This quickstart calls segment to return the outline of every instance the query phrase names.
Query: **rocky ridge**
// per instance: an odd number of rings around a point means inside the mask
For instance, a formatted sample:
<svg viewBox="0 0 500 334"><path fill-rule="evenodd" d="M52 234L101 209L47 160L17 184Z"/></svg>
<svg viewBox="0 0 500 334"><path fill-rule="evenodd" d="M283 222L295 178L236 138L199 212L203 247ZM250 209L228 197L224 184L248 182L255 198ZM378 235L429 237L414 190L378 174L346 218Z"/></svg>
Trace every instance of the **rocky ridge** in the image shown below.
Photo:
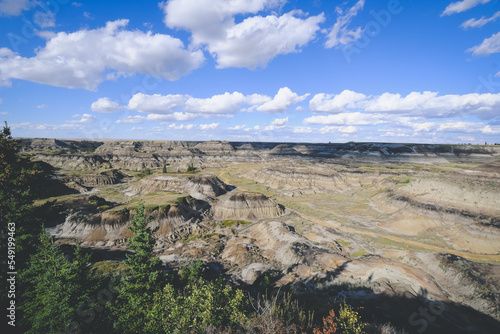
<svg viewBox="0 0 500 334"><path fill-rule="evenodd" d="M46 153L36 153L35 159L46 162L56 167L69 170L73 169L88 170L108 163L114 168L119 168L138 171L147 168L161 168L166 165L175 168L185 168L187 164L192 163L197 167L220 167L231 162L244 162L273 161L280 157L287 157L293 159L336 159L340 162L348 163L354 160L368 162L402 162L428 164L477 159L483 160L488 159L493 160L500 155L500 147L494 146L477 147L472 145L439 145L360 143L334 144L308 144L221 142L217 141L203 142L163 141L121 141L87 142L96 147L93 153L74 153L74 148L78 149L79 141L44 139L22 139L22 150L27 153L38 151L58 151L57 155Z"/></svg>

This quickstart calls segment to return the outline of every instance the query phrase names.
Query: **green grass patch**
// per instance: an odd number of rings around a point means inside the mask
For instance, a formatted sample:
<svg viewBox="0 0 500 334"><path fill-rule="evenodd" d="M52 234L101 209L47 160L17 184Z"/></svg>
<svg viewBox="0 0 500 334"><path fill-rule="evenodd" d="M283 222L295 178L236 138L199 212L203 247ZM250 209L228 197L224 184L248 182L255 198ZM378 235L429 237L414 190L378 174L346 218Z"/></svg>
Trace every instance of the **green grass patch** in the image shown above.
<svg viewBox="0 0 500 334"><path fill-rule="evenodd" d="M252 222L241 220L224 220L222 223L224 226L229 228L230 227L234 226L236 224L243 225L247 225L252 224Z"/></svg>
<svg viewBox="0 0 500 334"><path fill-rule="evenodd" d="M365 255L369 253L368 252L362 249L360 250L359 250L353 253L353 256L356 257L360 257Z"/></svg>
<svg viewBox="0 0 500 334"><path fill-rule="evenodd" d="M197 239L202 238L202 235L198 234L194 234L196 235L192 235L187 238L186 238L184 242L187 243L193 241Z"/></svg>
<svg viewBox="0 0 500 334"><path fill-rule="evenodd" d="M380 238L376 238L374 241L378 243L384 244L391 245L395 244L396 242L390 239L385 238L381 237Z"/></svg>
<svg viewBox="0 0 500 334"><path fill-rule="evenodd" d="M184 242L185 243L186 243L199 239L205 239L203 240L209 239L217 235L216 233L208 233L206 234L198 234L192 235L185 239Z"/></svg>
<svg viewBox="0 0 500 334"><path fill-rule="evenodd" d="M108 276L119 275L123 275L129 272L129 266L122 261L117 261L111 260L109 261L102 261L94 263L91 268L94 276L99 278Z"/></svg>
<svg viewBox="0 0 500 334"><path fill-rule="evenodd" d="M408 169L394 168L384 167L386 168L380 167L374 167L360 166L362 167L358 167L358 170L370 171L374 171L390 173L408 173L409 171Z"/></svg>
<svg viewBox="0 0 500 334"><path fill-rule="evenodd" d="M351 242L345 241L341 239L336 239L335 241L341 245L344 246L349 246L353 243Z"/></svg>

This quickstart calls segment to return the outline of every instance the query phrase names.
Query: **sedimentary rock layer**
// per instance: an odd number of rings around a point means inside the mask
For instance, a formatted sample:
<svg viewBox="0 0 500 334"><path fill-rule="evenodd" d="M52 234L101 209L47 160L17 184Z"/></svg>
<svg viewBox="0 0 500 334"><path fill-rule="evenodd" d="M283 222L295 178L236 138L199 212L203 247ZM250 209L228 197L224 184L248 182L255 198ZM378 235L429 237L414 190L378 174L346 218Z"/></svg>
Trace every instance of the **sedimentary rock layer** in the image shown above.
<svg viewBox="0 0 500 334"><path fill-rule="evenodd" d="M218 200L213 206L213 213L214 219L225 220L243 219L244 220L256 220L264 218L272 218L282 215L285 210L272 200L261 194L255 193L244 193L229 194Z"/></svg>

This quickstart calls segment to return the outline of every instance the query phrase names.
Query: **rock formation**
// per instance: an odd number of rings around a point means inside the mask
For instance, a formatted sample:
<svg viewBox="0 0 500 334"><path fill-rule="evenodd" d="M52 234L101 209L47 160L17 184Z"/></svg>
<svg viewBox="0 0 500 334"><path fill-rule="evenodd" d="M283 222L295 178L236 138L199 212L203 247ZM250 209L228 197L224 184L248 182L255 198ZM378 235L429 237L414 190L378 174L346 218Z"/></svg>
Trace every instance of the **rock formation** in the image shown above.
<svg viewBox="0 0 500 334"><path fill-rule="evenodd" d="M83 174L79 176L70 177L67 181L70 182L75 182L85 187L91 187L108 185L115 184L122 182L127 176L121 172L117 170L109 170L96 174Z"/></svg>
<svg viewBox="0 0 500 334"><path fill-rule="evenodd" d="M217 220L236 220L240 219L245 220L257 220L265 218L273 218L282 215L284 212L283 208L272 200L261 194L244 192L235 194L231 193L218 199L218 200L213 206L213 217Z"/></svg>
<svg viewBox="0 0 500 334"><path fill-rule="evenodd" d="M212 200L216 197L225 193L230 190L229 186L224 183L214 175L203 175L189 176L178 176L168 175L152 176L144 178L133 184L127 189L126 194L131 197L158 191L173 191L181 193L188 193L195 198L205 200Z"/></svg>
<svg viewBox="0 0 500 334"><path fill-rule="evenodd" d="M95 149L94 153L74 152L82 149L83 142L75 141L47 139L23 139L21 143L23 152L53 151L59 154L38 153L35 157L36 160L44 161L58 168L88 170L104 164L109 164L114 168L118 168L139 171L145 168L161 168L165 166L183 169L190 163L194 163L196 167L221 167L230 162L246 162L273 161L280 157L287 157L291 159L303 159L320 158L337 159L341 162L350 162L355 159L359 162L403 162L429 164L456 161L493 160L500 155L500 147L492 146L480 148L464 145L383 144L379 143L318 144L254 143L231 142L145 141L133 141L127 140L119 141L89 142L85 143Z"/></svg>

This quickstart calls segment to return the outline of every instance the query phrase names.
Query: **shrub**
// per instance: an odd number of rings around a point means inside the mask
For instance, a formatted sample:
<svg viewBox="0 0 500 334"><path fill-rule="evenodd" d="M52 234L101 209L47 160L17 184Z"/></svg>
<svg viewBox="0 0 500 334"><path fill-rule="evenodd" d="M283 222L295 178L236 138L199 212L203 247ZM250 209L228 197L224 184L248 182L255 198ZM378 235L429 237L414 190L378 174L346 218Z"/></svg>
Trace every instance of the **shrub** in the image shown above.
<svg viewBox="0 0 500 334"><path fill-rule="evenodd" d="M184 195L183 197L179 197L175 200L174 205L175 207L179 207L179 206L187 204L187 199Z"/></svg>
<svg viewBox="0 0 500 334"><path fill-rule="evenodd" d="M335 321L335 313L333 309L331 309L327 317L323 318L323 328L320 330L315 328L313 331L314 334L331 334L336 333L337 329L337 324Z"/></svg>
<svg viewBox="0 0 500 334"><path fill-rule="evenodd" d="M282 298L278 298L278 294L271 298L263 297L258 298L252 305L255 311L255 315L250 320L247 327L247 332L255 332L255 330L260 333L300 333L309 331L312 327L313 314L304 310L299 304L298 300L292 299L291 293L285 293Z"/></svg>
<svg viewBox="0 0 500 334"><path fill-rule="evenodd" d="M293 242L291 246L292 251L293 251L296 255L301 257L306 255L306 253L309 248L310 247L306 244L298 242Z"/></svg>
<svg viewBox="0 0 500 334"><path fill-rule="evenodd" d="M93 195L88 198L88 200L89 204L94 205L92 206L99 207L105 205L106 205L106 200L103 198L96 195Z"/></svg>
<svg viewBox="0 0 500 334"><path fill-rule="evenodd" d="M339 314L335 319L336 319L338 323L338 327L341 333L352 334L362 333L364 328L366 324L362 322L361 318L358 312L356 311L349 305L344 302L340 307Z"/></svg>
<svg viewBox="0 0 500 334"><path fill-rule="evenodd" d="M188 166L186 171L189 173L189 172L193 172L196 171L196 167L194 167L193 163L190 163Z"/></svg>

